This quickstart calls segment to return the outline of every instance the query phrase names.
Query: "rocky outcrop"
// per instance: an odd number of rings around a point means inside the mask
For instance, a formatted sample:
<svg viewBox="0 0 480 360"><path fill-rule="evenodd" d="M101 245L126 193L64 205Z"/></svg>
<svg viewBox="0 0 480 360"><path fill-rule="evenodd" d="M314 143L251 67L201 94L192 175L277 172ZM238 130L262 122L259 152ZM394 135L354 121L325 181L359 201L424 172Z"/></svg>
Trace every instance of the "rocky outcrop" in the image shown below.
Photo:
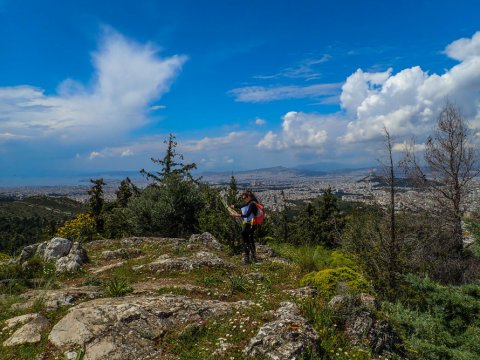
<svg viewBox="0 0 480 360"><path fill-rule="evenodd" d="M250 342L248 346L243 350L245 355L264 359L287 360L299 359L302 354L309 349L315 351L317 346L318 339L318 335L310 324L300 314L298 307L294 304L290 302L283 302L281 307L276 311L274 320L263 325L255 337Z"/></svg>
<svg viewBox="0 0 480 360"><path fill-rule="evenodd" d="M222 249L222 245L220 243L214 236L207 232L205 232L201 234L192 234L188 241L189 245L196 245L198 244L205 248L213 249L216 250L220 250Z"/></svg>
<svg viewBox="0 0 480 360"><path fill-rule="evenodd" d="M77 347L85 348L85 359L153 359L162 358L165 354L158 341L164 334L180 326L184 327L190 324L202 323L208 319L222 316L233 310L252 305L245 301L230 303L217 301L193 299L184 296L164 295L165 296L147 297L129 296L122 298L115 298L99 299L83 303L75 307L53 327L49 335L50 342L62 351L71 350Z"/></svg>
<svg viewBox="0 0 480 360"><path fill-rule="evenodd" d="M393 354L404 355L404 349L400 338L391 326L387 320L377 318L376 314L379 309L378 303L374 297L363 293L355 296L351 295L338 295L333 297L328 304L329 309L336 314L340 326L352 345L356 345L369 344L373 354L378 355Z"/></svg>
<svg viewBox="0 0 480 360"><path fill-rule="evenodd" d="M83 264L88 263L88 258L86 250L77 242L73 242L67 239L61 238L53 238L49 241L31 245L24 247L19 257L19 262L24 265L28 260L34 256L38 256L45 261L54 261L57 273L77 271Z"/></svg>
<svg viewBox="0 0 480 360"><path fill-rule="evenodd" d="M216 255L205 251L199 251L191 257L183 257L173 258L166 254L161 256L155 261L149 264L149 269L154 272L173 271L190 271L203 268L215 268L228 269L233 267L233 265L226 262Z"/></svg>
<svg viewBox="0 0 480 360"><path fill-rule="evenodd" d="M43 315L35 314L27 314L10 319L6 321L6 326L3 331L8 331L17 326L21 325L8 339L4 341L3 346L7 347L20 345L30 343L38 343L41 339L41 335L42 331L46 329L49 325L48 321Z"/></svg>
<svg viewBox="0 0 480 360"><path fill-rule="evenodd" d="M125 259L129 259L137 257L143 254L141 249L133 248L121 248L116 250L111 251L107 250L102 252L101 257L104 260Z"/></svg>

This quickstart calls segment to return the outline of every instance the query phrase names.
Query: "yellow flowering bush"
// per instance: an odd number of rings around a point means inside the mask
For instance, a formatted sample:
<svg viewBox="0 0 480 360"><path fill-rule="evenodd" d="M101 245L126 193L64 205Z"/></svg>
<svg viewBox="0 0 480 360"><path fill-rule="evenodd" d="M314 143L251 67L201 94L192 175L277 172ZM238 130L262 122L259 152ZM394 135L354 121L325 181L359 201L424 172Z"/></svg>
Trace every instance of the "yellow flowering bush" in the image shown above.
<svg viewBox="0 0 480 360"><path fill-rule="evenodd" d="M63 226L58 229L55 236L69 239L75 241L88 241L92 240L96 232L96 223L94 218L88 213L81 213L72 219L65 222Z"/></svg>
<svg viewBox="0 0 480 360"><path fill-rule="evenodd" d="M363 275L348 267L344 266L345 267L332 268L328 268L317 272L313 272L305 275L301 281L302 286L312 286L316 287L321 295L329 299L337 293L339 286L345 287L349 292L356 293L362 292L371 293L372 291L371 287L367 280L363 276Z"/></svg>

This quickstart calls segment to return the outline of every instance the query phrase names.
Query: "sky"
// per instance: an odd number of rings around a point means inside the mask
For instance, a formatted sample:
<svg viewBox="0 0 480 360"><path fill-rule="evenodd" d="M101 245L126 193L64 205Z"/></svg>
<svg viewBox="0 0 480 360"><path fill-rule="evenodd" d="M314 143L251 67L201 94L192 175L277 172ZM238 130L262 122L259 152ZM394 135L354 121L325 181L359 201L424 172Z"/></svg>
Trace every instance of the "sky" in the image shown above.
<svg viewBox="0 0 480 360"><path fill-rule="evenodd" d="M231 171L278 166L309 166L319 169L372 166L383 151L383 127L387 128L394 141L394 150L400 152L412 135L420 145L431 132L439 112L447 100L455 103L470 123L476 142L480 126L480 7L479 1L373 0L304 1L268 0L219 1L155 0L117 1L0 0L0 184L10 184L32 178L74 176L110 171L135 171L144 168L156 170L150 159L163 157L167 135L173 132L186 162L196 162L200 171Z"/></svg>

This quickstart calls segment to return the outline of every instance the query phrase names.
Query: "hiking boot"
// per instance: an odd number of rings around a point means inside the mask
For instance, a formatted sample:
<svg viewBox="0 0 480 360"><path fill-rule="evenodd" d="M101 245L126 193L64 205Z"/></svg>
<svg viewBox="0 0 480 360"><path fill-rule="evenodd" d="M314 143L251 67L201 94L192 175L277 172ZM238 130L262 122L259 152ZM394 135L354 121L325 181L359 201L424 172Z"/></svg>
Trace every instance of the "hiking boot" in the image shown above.
<svg viewBox="0 0 480 360"><path fill-rule="evenodd" d="M244 265L250 264L251 263L250 259L248 255L246 255L243 257L243 261L242 261Z"/></svg>

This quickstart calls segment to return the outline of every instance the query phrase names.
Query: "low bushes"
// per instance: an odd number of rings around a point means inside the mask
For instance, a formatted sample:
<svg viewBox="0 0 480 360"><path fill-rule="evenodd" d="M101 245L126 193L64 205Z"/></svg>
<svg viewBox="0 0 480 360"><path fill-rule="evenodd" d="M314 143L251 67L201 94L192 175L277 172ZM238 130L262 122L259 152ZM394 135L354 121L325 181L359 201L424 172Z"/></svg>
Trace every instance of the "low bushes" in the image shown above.
<svg viewBox="0 0 480 360"><path fill-rule="evenodd" d="M355 271L348 267L344 267L334 268L330 268L306 274L301 281L301 284L316 287L321 295L328 299L339 293L349 292L347 293L372 292L371 286L365 278L360 273Z"/></svg>

